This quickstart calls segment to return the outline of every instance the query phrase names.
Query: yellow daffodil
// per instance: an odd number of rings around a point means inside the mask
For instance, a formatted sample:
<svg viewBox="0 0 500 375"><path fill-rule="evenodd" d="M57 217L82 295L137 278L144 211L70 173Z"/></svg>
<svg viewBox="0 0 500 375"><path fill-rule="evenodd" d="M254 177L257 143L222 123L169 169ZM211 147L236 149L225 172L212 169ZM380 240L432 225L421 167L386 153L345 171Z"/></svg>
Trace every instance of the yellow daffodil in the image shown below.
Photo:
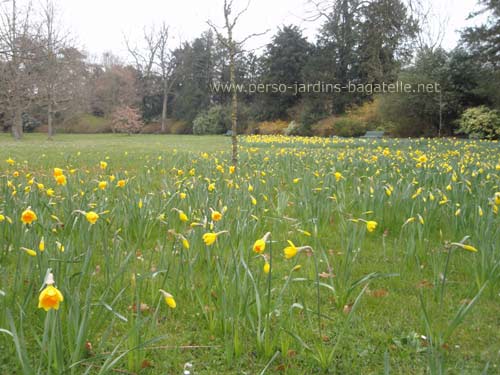
<svg viewBox="0 0 500 375"><path fill-rule="evenodd" d="M45 249L45 242L43 237L42 237L39 243L39 246L38 247L40 252L43 252Z"/></svg>
<svg viewBox="0 0 500 375"><path fill-rule="evenodd" d="M175 300L173 296L169 293L161 289L160 290L160 291L162 294L166 304L167 304L167 306L173 309L175 309L177 305Z"/></svg>
<svg viewBox="0 0 500 375"><path fill-rule="evenodd" d="M67 184L67 180L65 175L62 174L55 177L57 185L65 186Z"/></svg>
<svg viewBox="0 0 500 375"><path fill-rule="evenodd" d="M21 221L25 224L31 224L35 221L37 220L37 216L34 211L29 208L24 211L23 212L21 216Z"/></svg>
<svg viewBox="0 0 500 375"><path fill-rule="evenodd" d="M63 175L63 170L60 168L54 168L53 170L53 174L54 178L56 178L62 175Z"/></svg>
<svg viewBox="0 0 500 375"><path fill-rule="evenodd" d="M287 241L288 243L290 245L283 250L285 258L288 259L290 259L296 256L298 252L298 248L290 241L289 240Z"/></svg>
<svg viewBox="0 0 500 375"><path fill-rule="evenodd" d="M37 256L37 254L35 250L23 247L21 247L21 250L25 251L28 255L33 257Z"/></svg>
<svg viewBox="0 0 500 375"><path fill-rule="evenodd" d="M178 211L179 219L179 220L183 222L187 222L189 220L187 215L181 210Z"/></svg>
<svg viewBox="0 0 500 375"><path fill-rule="evenodd" d="M368 232L374 232L376 229L378 225L379 224L375 221L366 221L366 227Z"/></svg>
<svg viewBox="0 0 500 375"><path fill-rule="evenodd" d="M500 205L500 192L496 192L494 195L494 204L498 206Z"/></svg>
<svg viewBox="0 0 500 375"><path fill-rule="evenodd" d="M269 274L270 270L271 266L270 268L270 263L266 261L263 267L263 271L265 274Z"/></svg>
<svg viewBox="0 0 500 375"><path fill-rule="evenodd" d="M270 235L270 232L268 232L260 239L256 240L253 246L253 251L258 254L262 254L264 252L266 245L267 240Z"/></svg>
<svg viewBox="0 0 500 375"><path fill-rule="evenodd" d="M39 299L38 308L42 308L46 311L52 309L59 310L60 302L64 302L64 298L61 292L53 285L54 283L53 274L49 273L45 281L46 286L39 295Z"/></svg>
<svg viewBox="0 0 500 375"><path fill-rule="evenodd" d="M205 233L202 237L203 240L206 245L209 246L213 245L216 241L219 235L224 234L222 233L227 233L227 231L222 231L217 233L211 232Z"/></svg>
<svg viewBox="0 0 500 375"><path fill-rule="evenodd" d="M92 225L94 225L97 221L99 219L99 215L93 211L92 211L85 213L85 216L88 222Z"/></svg>
<svg viewBox="0 0 500 375"><path fill-rule="evenodd" d="M213 209L211 216L212 220L216 222L221 220L222 218L222 213L218 211L214 211Z"/></svg>
<svg viewBox="0 0 500 375"><path fill-rule="evenodd" d="M468 251L473 252L478 252L478 249L477 249L473 246L460 243L452 243L450 244L461 248Z"/></svg>

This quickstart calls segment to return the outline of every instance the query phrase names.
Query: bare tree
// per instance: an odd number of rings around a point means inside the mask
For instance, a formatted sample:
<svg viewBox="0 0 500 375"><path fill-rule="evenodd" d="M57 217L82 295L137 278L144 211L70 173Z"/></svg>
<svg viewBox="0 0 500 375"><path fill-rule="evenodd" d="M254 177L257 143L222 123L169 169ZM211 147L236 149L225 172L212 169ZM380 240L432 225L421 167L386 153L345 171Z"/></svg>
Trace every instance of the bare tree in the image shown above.
<svg viewBox="0 0 500 375"><path fill-rule="evenodd" d="M48 138L51 139L54 134L54 116L64 103L71 101L72 97L75 92L72 88L73 79L78 79L78 76L72 75L71 72L77 70L78 56L74 54L65 52L70 52L71 49L75 50L70 44L68 33L63 31L58 23L57 15L57 11L52 0L46 0L42 7L42 22L40 35L42 47L40 50L39 62L40 68L40 78L39 82L42 102L46 107L47 111Z"/></svg>
<svg viewBox="0 0 500 375"><path fill-rule="evenodd" d="M422 0L407 0L407 6L410 13L418 23L417 43L418 49L423 50L432 51L440 47L445 36L446 31L450 18L441 16L435 12L435 3Z"/></svg>
<svg viewBox="0 0 500 375"><path fill-rule="evenodd" d="M237 135L238 113L238 99L236 83L236 69L235 62L237 53L242 52L245 42L254 37L266 34L268 30L262 33L257 33L249 35L240 41L234 40L234 31L238 21L243 14L247 11L252 1L248 0L246 7L234 15L233 4L233 0L224 0L223 10L225 23L223 27L225 30L225 36L221 31L213 22L207 20L207 23L214 32L220 42L229 53L230 85L232 91L231 112L231 121L232 127L231 131L232 143L232 165L236 168L238 161L238 142Z"/></svg>
<svg viewBox="0 0 500 375"><path fill-rule="evenodd" d="M10 1L4 1L0 6L0 61L2 64L2 73L0 76L0 86L3 88L0 91L0 102L5 106L7 114L6 118L10 119L12 134L16 139L22 138L23 132L23 124L22 115L25 108L29 105L30 99L34 93L34 87L30 85L28 68L31 59L33 34L32 25L30 21L31 9L30 3L24 11L19 10L16 0L10 0L11 5L10 9L6 4Z"/></svg>
<svg viewBox="0 0 500 375"><path fill-rule="evenodd" d="M169 48L169 28L164 22L157 31L153 28L148 31L144 30L144 39L146 46L142 50L137 47L132 47L126 38L125 41L129 52L133 58L135 63L136 69L141 73L143 81L143 90L150 94L161 90L162 102L161 133L165 133L167 129L168 105L168 98L176 81L175 70L175 61L173 53Z"/></svg>

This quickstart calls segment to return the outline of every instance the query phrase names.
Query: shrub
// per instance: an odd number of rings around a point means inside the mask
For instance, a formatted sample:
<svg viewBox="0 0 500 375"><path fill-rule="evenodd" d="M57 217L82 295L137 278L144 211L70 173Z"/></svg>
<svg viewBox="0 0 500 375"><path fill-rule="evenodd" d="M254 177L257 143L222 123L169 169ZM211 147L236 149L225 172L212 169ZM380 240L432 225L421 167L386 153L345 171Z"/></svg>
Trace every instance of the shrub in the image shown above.
<svg viewBox="0 0 500 375"><path fill-rule="evenodd" d="M257 124L257 129L259 134L268 135L284 134L285 129L288 127L288 122L281 120L278 120L274 121L268 121L262 122Z"/></svg>
<svg viewBox="0 0 500 375"><path fill-rule="evenodd" d="M491 109L485 106L480 106L467 109L461 116L458 122L459 126L457 133L465 133L471 138L492 139L496 139L500 138L500 112Z"/></svg>
<svg viewBox="0 0 500 375"><path fill-rule="evenodd" d="M27 113L23 113L22 116L22 121L23 131L26 132L32 132L38 127L41 125L41 122Z"/></svg>
<svg viewBox="0 0 500 375"><path fill-rule="evenodd" d="M284 134L288 136L302 135L301 134L301 124L298 123L294 121L293 121L289 123L287 128L284 130Z"/></svg>
<svg viewBox="0 0 500 375"><path fill-rule="evenodd" d="M201 113L197 116L193 122L193 133L198 135L211 134L221 134L227 131L231 126L231 121L230 114L227 108L218 105L212 107L206 111Z"/></svg>
<svg viewBox="0 0 500 375"><path fill-rule="evenodd" d="M339 118L334 122L333 129L333 134L342 137L357 137L365 134L367 129L365 124L361 121L355 119L347 118Z"/></svg>
<svg viewBox="0 0 500 375"><path fill-rule="evenodd" d="M132 108L127 106L122 106L124 107L119 107L113 112L112 117L112 128L113 132L126 133L129 135L134 134L140 132L144 125L139 114L138 110Z"/></svg>

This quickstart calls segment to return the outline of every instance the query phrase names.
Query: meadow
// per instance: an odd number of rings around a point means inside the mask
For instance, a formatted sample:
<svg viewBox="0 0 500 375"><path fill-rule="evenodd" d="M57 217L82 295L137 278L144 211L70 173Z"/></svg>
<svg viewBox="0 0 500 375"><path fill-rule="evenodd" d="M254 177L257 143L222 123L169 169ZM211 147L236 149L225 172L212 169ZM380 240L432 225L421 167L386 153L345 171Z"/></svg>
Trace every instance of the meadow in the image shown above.
<svg viewBox="0 0 500 375"><path fill-rule="evenodd" d="M500 146L498 142L445 139L417 139L289 138L282 136L248 136L240 138L240 165L231 169L228 137L87 135L58 135L50 142L41 135L28 135L18 142L0 134L0 374L499 374L500 366Z"/></svg>

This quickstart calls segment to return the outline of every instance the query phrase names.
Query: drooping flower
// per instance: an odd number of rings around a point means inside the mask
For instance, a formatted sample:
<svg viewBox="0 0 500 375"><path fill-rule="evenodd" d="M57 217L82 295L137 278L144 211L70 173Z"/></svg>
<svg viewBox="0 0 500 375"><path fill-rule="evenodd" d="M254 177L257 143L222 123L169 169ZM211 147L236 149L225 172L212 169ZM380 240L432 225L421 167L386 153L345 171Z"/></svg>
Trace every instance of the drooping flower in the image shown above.
<svg viewBox="0 0 500 375"><path fill-rule="evenodd" d="M25 251L28 255L33 257L37 256L37 254L35 250L23 247L21 247L21 250Z"/></svg>
<svg viewBox="0 0 500 375"><path fill-rule="evenodd" d="M290 245L283 250L285 258L288 259L290 259L296 256L298 252L298 248L290 241L289 240L287 241L288 243Z"/></svg>
<svg viewBox="0 0 500 375"><path fill-rule="evenodd" d="M45 242L43 237L42 237L39 243L39 246L38 247L40 252L43 252L45 249Z"/></svg>
<svg viewBox="0 0 500 375"><path fill-rule="evenodd" d="M265 274L269 274L270 270L270 263L266 261L263 267L263 271Z"/></svg>
<svg viewBox="0 0 500 375"><path fill-rule="evenodd" d="M256 240L253 246L253 251L258 254L262 254L264 252L266 245L267 240L270 235L270 232L268 232L260 239Z"/></svg>
<svg viewBox="0 0 500 375"><path fill-rule="evenodd" d="M175 309L177 305L176 306L176 302L173 296L169 293L161 289L160 290L164 298L165 302L170 308Z"/></svg>
<svg viewBox="0 0 500 375"><path fill-rule="evenodd" d="M376 229L378 225L379 224L375 221L367 221L366 223L366 227L368 232L374 232Z"/></svg>
<svg viewBox="0 0 500 375"><path fill-rule="evenodd" d="M498 206L500 205L500 192L496 192L494 195L494 204Z"/></svg>
<svg viewBox="0 0 500 375"><path fill-rule="evenodd" d="M219 235L224 234L222 233L227 233L227 231L222 231L217 233L211 232L205 233L202 237L203 240L206 245L209 246L213 245L216 241Z"/></svg>
<svg viewBox="0 0 500 375"><path fill-rule="evenodd" d="M478 249L473 246L461 243L451 243L451 245L456 246L468 251L473 252L478 252Z"/></svg>
<svg viewBox="0 0 500 375"><path fill-rule="evenodd" d="M178 212L179 216L179 220L183 222L187 222L189 220L187 215L183 212L185 211L179 210Z"/></svg>
<svg viewBox="0 0 500 375"><path fill-rule="evenodd" d="M253 251L258 254L260 254L264 252L266 244L264 240L263 239L260 239L256 240L253 246Z"/></svg>
<svg viewBox="0 0 500 375"><path fill-rule="evenodd" d="M85 216L88 222L92 225L94 225L97 221L99 219L99 215L93 211L92 211L85 213Z"/></svg>
<svg viewBox="0 0 500 375"><path fill-rule="evenodd" d="M54 279L52 273L48 273L45 282L46 287L42 291L39 296L38 308L42 308L46 311L53 309L58 310L60 303L64 301L64 298L62 294L54 285Z"/></svg>
<svg viewBox="0 0 500 375"><path fill-rule="evenodd" d="M37 216L34 211L33 211L29 208L24 211L23 212L21 216L21 221L25 224L31 224L35 221L37 220Z"/></svg>
<svg viewBox="0 0 500 375"><path fill-rule="evenodd" d="M215 233L205 233L202 238L203 238L204 243L208 246L209 246L215 243L217 239L217 234Z"/></svg>

